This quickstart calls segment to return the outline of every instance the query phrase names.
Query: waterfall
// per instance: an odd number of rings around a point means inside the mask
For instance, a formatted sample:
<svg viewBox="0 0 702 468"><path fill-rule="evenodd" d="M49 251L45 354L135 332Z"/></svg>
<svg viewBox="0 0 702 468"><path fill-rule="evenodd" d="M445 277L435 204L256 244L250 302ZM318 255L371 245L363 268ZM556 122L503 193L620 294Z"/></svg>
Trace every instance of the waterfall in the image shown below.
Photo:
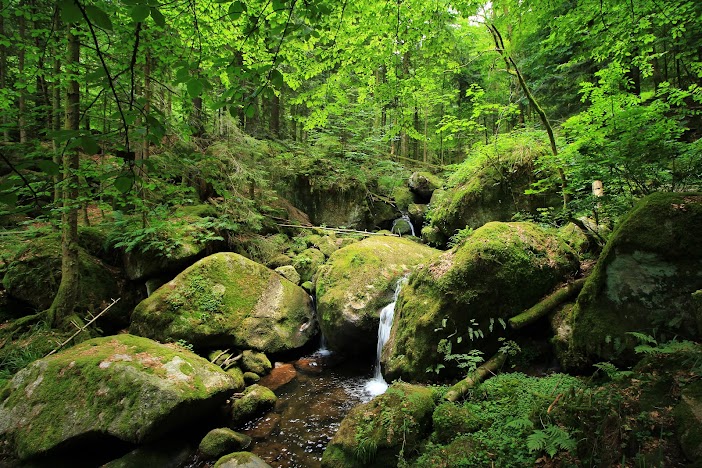
<svg viewBox="0 0 702 468"><path fill-rule="evenodd" d="M416 236L414 227L412 222L408 214L403 212L401 217L394 220L391 228L391 232L395 232L395 228L399 222L406 222L408 225L410 229L411 233L412 236Z"/></svg>
<svg viewBox="0 0 702 468"><path fill-rule="evenodd" d="M382 395L388 387L388 383L384 379L382 375L380 361L383 348L389 338L394 316L394 311L398 296L402 286L406 281L408 277L403 277L398 282L396 286L393 301L382 309L380 313L380 320L378 332L377 354L373 378L368 381L365 386L365 391L372 396Z"/></svg>

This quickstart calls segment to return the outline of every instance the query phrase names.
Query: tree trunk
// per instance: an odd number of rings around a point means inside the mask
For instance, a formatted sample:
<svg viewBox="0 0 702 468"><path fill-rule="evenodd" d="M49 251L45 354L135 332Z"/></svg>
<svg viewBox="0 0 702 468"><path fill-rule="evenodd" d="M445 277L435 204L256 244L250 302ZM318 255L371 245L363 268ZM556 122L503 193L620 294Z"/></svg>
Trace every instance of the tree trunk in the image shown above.
<svg viewBox="0 0 702 468"><path fill-rule="evenodd" d="M78 151L72 149L64 152L63 161L63 180L64 184L63 199L62 230L62 259L61 280L57 294L52 303L48 312L51 323L55 326L64 326L68 318L73 315L78 296L79 282L78 219L78 183L79 155ZM80 112L80 92L79 83L74 72L68 84L66 99L65 130L75 131L79 130ZM69 24L67 36L68 46L67 66L76 70L80 60L80 44L78 36L74 34Z"/></svg>
<svg viewBox="0 0 702 468"><path fill-rule="evenodd" d="M26 55L25 51L26 43L26 21L23 14L18 18L18 28L20 40L20 44L18 44L18 53L17 57L18 61L18 79L26 85L25 68L25 63ZM20 143L27 143L27 125L26 92L27 94L26 86L23 86L19 93L18 108L18 116L19 138ZM20 2L20 9L25 5Z"/></svg>
<svg viewBox="0 0 702 468"><path fill-rule="evenodd" d="M496 372L505 364L508 354L501 352L499 352L469 375L464 379L452 386L445 395L444 398L451 402L455 402L476 385L484 380L490 375Z"/></svg>
<svg viewBox="0 0 702 468"><path fill-rule="evenodd" d="M0 43L0 89L6 89L7 79L7 57L6 46ZM7 127L8 121L7 112L2 112L3 141L7 143L10 141L10 135L8 125ZM0 14L0 39L5 39L4 21L4 17Z"/></svg>
<svg viewBox="0 0 702 468"><path fill-rule="evenodd" d="M583 288L586 278L581 278L560 288L543 299L536 305L518 315L511 318L508 321L510 328L514 330L520 329L537 321L554 310L563 303L576 297Z"/></svg>

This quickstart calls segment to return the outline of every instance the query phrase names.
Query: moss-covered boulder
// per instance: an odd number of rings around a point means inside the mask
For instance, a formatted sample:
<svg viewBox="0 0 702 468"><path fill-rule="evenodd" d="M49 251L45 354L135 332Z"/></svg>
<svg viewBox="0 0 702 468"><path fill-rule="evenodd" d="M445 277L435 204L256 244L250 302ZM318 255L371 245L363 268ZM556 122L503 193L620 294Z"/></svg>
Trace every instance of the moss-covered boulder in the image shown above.
<svg viewBox="0 0 702 468"><path fill-rule="evenodd" d="M441 188L442 184L442 180L435 175L428 172L414 172L410 177L408 183L410 189L418 198L419 202L426 203L430 200L432 195L437 188Z"/></svg>
<svg viewBox="0 0 702 468"><path fill-rule="evenodd" d="M504 336L504 329L499 323L531 307L569 275L576 272L578 263L572 251L555 231L548 230L531 223L505 223L493 222L485 225L453 249L443 254L412 274L398 297L393 325L389 340L384 349L382 358L389 378L428 379L427 369L443 362L443 356L438 355L437 348L440 340L453 337L453 354L479 349L489 356L497 350L500 337Z"/></svg>
<svg viewBox="0 0 702 468"><path fill-rule="evenodd" d="M243 423L273 408L277 400L276 396L269 388L256 384L246 388L241 397L232 401L231 411L232 421L236 424Z"/></svg>
<svg viewBox="0 0 702 468"><path fill-rule="evenodd" d="M343 420L338 430L323 454L322 466L331 468L374 467L396 466L398 453L402 450L405 456L411 455L418 447L421 440L431 432L432 414L435 406L431 389L400 382L394 384L383 394L366 403L354 407Z"/></svg>
<svg viewBox="0 0 702 468"><path fill-rule="evenodd" d="M253 372L259 375L265 375L272 369L272 365L267 356L263 353L250 350L245 350L242 354L242 359L241 363L243 370Z"/></svg>
<svg viewBox="0 0 702 468"><path fill-rule="evenodd" d="M248 452L234 452L219 459L214 466L214 468L270 468L272 467L259 457L252 453Z"/></svg>
<svg viewBox="0 0 702 468"><path fill-rule="evenodd" d="M311 281L319 268L325 262L326 258L324 254L319 250L315 248L308 248L293 258L293 265L300 276L302 282Z"/></svg>
<svg viewBox="0 0 702 468"><path fill-rule="evenodd" d="M317 308L322 330L331 349L350 353L367 352L375 349L380 310L392 300L397 281L420 263L428 261L439 252L410 240L387 236L372 236L360 242L354 243L335 252L330 258L327 264L320 268L316 286Z"/></svg>
<svg viewBox="0 0 702 468"><path fill-rule="evenodd" d="M232 253L218 253L200 260L159 289L135 308L130 329L132 333L163 341L185 340L197 347L213 347L254 349L266 352L278 352L298 348L304 345L317 331L310 297L304 290L271 270L240 255Z"/></svg>
<svg viewBox="0 0 702 468"><path fill-rule="evenodd" d="M674 410L678 438L683 451L689 460L696 466L702 465L702 381L698 381L686 387L682 392L680 402Z"/></svg>
<svg viewBox="0 0 702 468"><path fill-rule="evenodd" d="M635 357L632 349L639 343L627 332L639 332L655 336L661 343L676 336L689 339L698 339L700 335L697 320L694 293L702 288L702 238L698 232L702 222L702 194L656 193L641 200L622 222L612 235L579 296L568 325L572 329L571 352L582 355L585 362L610 361L619 364L629 364Z"/></svg>
<svg viewBox="0 0 702 468"><path fill-rule="evenodd" d="M291 265L285 265L274 269L277 273L284 277L296 285L300 285L301 279L300 275L295 268Z"/></svg>
<svg viewBox="0 0 702 468"><path fill-rule="evenodd" d="M436 440L442 443L447 443L462 434L467 434L477 431L480 427L480 420L468 407L450 402L444 402L437 406L432 415L433 427L433 433Z"/></svg>
<svg viewBox="0 0 702 468"><path fill-rule="evenodd" d="M199 444L198 450L205 459L217 459L225 455L233 452L247 449L252 441L249 436L234 431L228 428L217 428L208 432Z"/></svg>
<svg viewBox="0 0 702 468"><path fill-rule="evenodd" d="M60 234L52 234L41 238L33 239L24 246L13 260L6 266L2 283L9 295L27 303L40 310L46 309L51 305L61 280L62 251ZM91 255L83 248L79 246L79 271L80 277L77 310L90 312L96 314L110 304L112 299L122 299L109 310L107 318L122 326L126 325L132 308L141 298L126 280L120 270Z"/></svg>
<svg viewBox="0 0 702 468"><path fill-rule="evenodd" d="M125 334L90 340L46 358L36 361L16 374L3 391L4 400L0 408L0 435L10 443L19 458L26 459L66 446L78 446L81 442L94 445L116 439L132 443L140 443L151 440L190 423L217 409L233 391L234 380L215 365L182 348L159 344L148 339Z"/></svg>
<svg viewBox="0 0 702 468"><path fill-rule="evenodd" d="M440 236L438 240L445 242L458 231L467 227L475 229L491 221L510 221L517 212L536 212L537 208L557 205L559 200L554 186L542 194L525 195L525 191L536 181L535 161L550 152L545 134L525 133L518 135L501 138L488 145L477 147L449 178L446 190L438 190L433 193L427 218Z"/></svg>

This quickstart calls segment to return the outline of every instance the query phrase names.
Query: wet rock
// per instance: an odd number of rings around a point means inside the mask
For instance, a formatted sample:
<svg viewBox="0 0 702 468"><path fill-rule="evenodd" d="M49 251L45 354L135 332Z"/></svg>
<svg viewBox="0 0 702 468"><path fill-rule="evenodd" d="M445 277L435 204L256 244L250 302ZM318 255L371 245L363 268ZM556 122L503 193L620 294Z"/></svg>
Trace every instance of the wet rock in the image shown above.
<svg viewBox="0 0 702 468"><path fill-rule="evenodd" d="M300 285L301 278L299 274L295 268L291 265L285 265L274 269L275 271L296 285Z"/></svg>
<svg viewBox="0 0 702 468"><path fill-rule="evenodd" d="M234 366L227 369L226 373L232 377L235 383L235 391L239 392L245 389L246 384L243 371L238 367Z"/></svg>
<svg viewBox="0 0 702 468"><path fill-rule="evenodd" d="M260 376L267 374L272 369L272 365L267 356L263 353L257 352L250 350L244 350L242 356L241 365L244 371L252 372L257 374Z"/></svg>
<svg viewBox="0 0 702 468"><path fill-rule="evenodd" d="M199 445L198 450L206 459L216 459L221 457L226 454L247 449L251 443L251 438L247 435L236 432L228 428L217 428L208 432Z"/></svg>
<svg viewBox="0 0 702 468"><path fill-rule="evenodd" d="M279 427L281 420L281 415L277 413L272 412L262 417L249 428L244 430L245 433L255 440L265 440Z"/></svg>
<svg viewBox="0 0 702 468"><path fill-rule="evenodd" d="M313 248L308 248L303 251L294 258L292 264L298 272L303 282L312 280L320 266L323 265L326 259L325 255L320 250Z"/></svg>
<svg viewBox="0 0 702 468"><path fill-rule="evenodd" d="M408 183L410 190L417 195L422 203L427 203L430 199L434 191L442 186L442 182L440 178L428 172L414 172L410 177Z"/></svg>
<svg viewBox="0 0 702 468"><path fill-rule="evenodd" d="M244 372L243 374L243 378L246 385L251 385L260 381L261 377L257 374L249 371L250 372Z"/></svg>
<svg viewBox="0 0 702 468"><path fill-rule="evenodd" d="M320 270L316 286L317 307L320 324L330 349L349 354L367 353L375 349L379 319L379 311L392 301L397 281L420 263L427 262L439 252L426 246L406 239L382 236L373 236L362 241L343 248L335 252Z"/></svg>
<svg viewBox="0 0 702 468"><path fill-rule="evenodd" d="M0 434L12 442L14 450L21 459L33 457L72 443L79 448L81 442L95 446L116 439L131 443L147 442L216 411L231 393L235 385L234 380L218 367L188 351L154 342L148 339L125 334L90 340L46 358L34 362L16 374L3 391L6 398L0 407ZM103 434L103 439L92 437L97 434Z"/></svg>
<svg viewBox="0 0 702 468"><path fill-rule="evenodd" d="M316 333L316 325L310 297L305 291L271 270L240 255L232 253L218 253L202 259L181 273L176 278L159 289L135 308L130 329L132 333L163 341L185 340L197 347L249 348L269 352L278 352L298 348L304 345Z"/></svg>
<svg viewBox="0 0 702 468"><path fill-rule="evenodd" d="M235 424L243 423L273 408L277 400L277 398L271 390L258 384L254 384L247 388L241 397L233 401L231 410L232 420Z"/></svg>
<svg viewBox="0 0 702 468"><path fill-rule="evenodd" d="M302 358L294 363L294 367L298 370L305 373L312 374L318 374L322 372L324 368L317 359L313 358Z"/></svg>
<svg viewBox="0 0 702 468"><path fill-rule="evenodd" d="M261 379L260 384L274 391L295 379L297 373L294 366L291 364L276 363L275 366L270 373Z"/></svg>
<svg viewBox="0 0 702 468"><path fill-rule="evenodd" d="M219 459L214 466L216 468L272 468L267 463L257 456L249 452L234 452Z"/></svg>
<svg viewBox="0 0 702 468"><path fill-rule="evenodd" d="M139 447L120 458L101 466L101 468L123 468L146 467L171 468L179 468L187 464L189 457L194 453L195 449L181 440L175 440L162 443L149 444ZM55 466L61 466L59 462Z"/></svg>

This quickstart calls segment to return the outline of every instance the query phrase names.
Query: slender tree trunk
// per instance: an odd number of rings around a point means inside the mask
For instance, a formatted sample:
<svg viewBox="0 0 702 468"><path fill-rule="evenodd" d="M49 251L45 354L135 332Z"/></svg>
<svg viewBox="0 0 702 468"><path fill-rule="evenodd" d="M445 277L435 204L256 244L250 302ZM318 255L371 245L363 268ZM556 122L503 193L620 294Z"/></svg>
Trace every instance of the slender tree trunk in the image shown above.
<svg viewBox="0 0 702 468"><path fill-rule="evenodd" d="M51 83L52 93L52 130L58 132L61 128L62 123L61 114L61 94L60 79L61 73L60 48L60 35L56 33L56 37L53 44L53 52L54 56L52 84ZM53 194L54 203L58 206L61 199L61 176L57 174L53 177L54 185L54 196ZM57 166L61 166L61 154L58 143L56 138L53 138L52 143L54 153L53 160ZM54 15L54 31L60 31L60 18L58 12Z"/></svg>
<svg viewBox="0 0 702 468"><path fill-rule="evenodd" d="M0 43L0 89L6 89L7 81L7 55L6 46ZM8 117L6 112L2 112L3 141L7 143L10 141L10 134L8 126ZM1 14L0 17L0 39L5 39L4 18Z"/></svg>
<svg viewBox="0 0 702 468"><path fill-rule="evenodd" d="M54 326L64 326L66 320L73 314L78 296L79 284L78 217L78 183L79 153L75 150L66 150L63 157L63 177L64 181L62 227L62 258L61 281L56 295L49 309L49 318ZM68 53L66 65L72 69L71 79L68 83L66 99L65 130L77 131L79 127L80 115L80 92L79 83L76 77L77 69L80 59L80 44L78 36L74 34L69 24L67 37L68 41Z"/></svg>
<svg viewBox="0 0 702 468"><path fill-rule="evenodd" d="M280 138L280 99L277 95L273 95L270 99L270 112L269 129L272 135L276 138Z"/></svg>
<svg viewBox="0 0 702 468"><path fill-rule="evenodd" d="M17 57L18 61L18 79L22 82L26 84L25 70L26 50L25 52L26 40L26 21L23 14L18 18L18 27L20 40L20 44L18 46L18 53ZM19 93L18 110L18 116L19 138L20 143L27 143L27 125L26 86L23 86ZM20 7L21 8L25 5L21 2Z"/></svg>

